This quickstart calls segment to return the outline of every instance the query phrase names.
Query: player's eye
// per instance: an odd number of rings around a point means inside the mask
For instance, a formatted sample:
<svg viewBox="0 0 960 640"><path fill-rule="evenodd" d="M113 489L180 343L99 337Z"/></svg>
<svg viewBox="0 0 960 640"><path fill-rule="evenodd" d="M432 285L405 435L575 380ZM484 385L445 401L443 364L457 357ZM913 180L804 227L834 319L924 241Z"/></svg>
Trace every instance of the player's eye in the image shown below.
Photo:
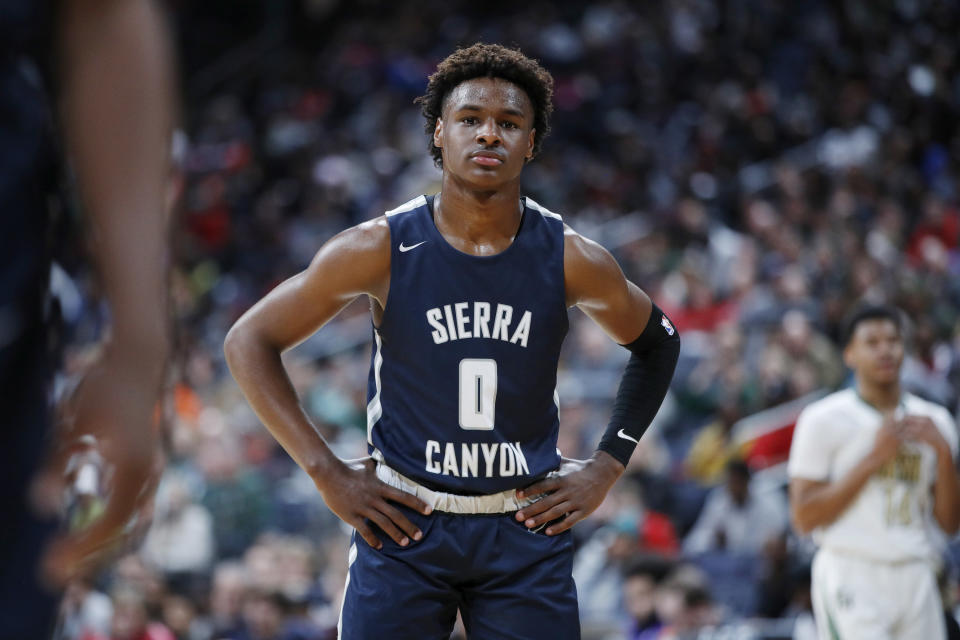
<svg viewBox="0 0 960 640"><path fill-rule="evenodd" d="M510 121L503 121L501 124L502 127L509 129L517 129L518 127L519 126L515 123Z"/></svg>
<svg viewBox="0 0 960 640"><path fill-rule="evenodd" d="M470 116L468 116L461 119L461 122L468 125L477 123L477 118Z"/></svg>

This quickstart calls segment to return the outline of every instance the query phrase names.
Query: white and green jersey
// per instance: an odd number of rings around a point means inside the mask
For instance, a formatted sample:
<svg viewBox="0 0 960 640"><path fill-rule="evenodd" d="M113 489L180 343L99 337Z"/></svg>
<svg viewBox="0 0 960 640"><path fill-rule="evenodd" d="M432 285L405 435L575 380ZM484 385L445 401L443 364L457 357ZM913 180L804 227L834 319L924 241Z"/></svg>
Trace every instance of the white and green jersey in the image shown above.
<svg viewBox="0 0 960 640"><path fill-rule="evenodd" d="M941 552L935 540L932 512L937 453L930 445L919 441L902 444L897 455L870 478L857 497L835 521L814 531L814 539L820 546L834 551L886 562L917 560L935 561ZM808 406L799 417L793 438L788 467L789 477L831 482L841 478L870 452L882 420L880 412L863 400L853 388L832 394ZM896 414L929 416L943 435L955 459L957 455L958 438L955 421L946 409L911 394L904 394Z"/></svg>

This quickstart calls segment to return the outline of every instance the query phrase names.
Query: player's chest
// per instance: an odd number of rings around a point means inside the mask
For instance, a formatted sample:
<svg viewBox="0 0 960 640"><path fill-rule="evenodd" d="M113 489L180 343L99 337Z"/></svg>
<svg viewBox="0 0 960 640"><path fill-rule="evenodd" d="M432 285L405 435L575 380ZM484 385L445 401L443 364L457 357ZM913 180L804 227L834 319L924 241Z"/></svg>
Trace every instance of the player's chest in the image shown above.
<svg viewBox="0 0 960 640"><path fill-rule="evenodd" d="M831 461L831 475L835 478L842 477L871 453L875 445L882 421L879 415L871 415L865 411L854 408L839 415L836 427L836 442L838 443ZM878 479L916 484L925 484L930 480L937 456L927 443L906 441L901 443L895 456L884 464L875 475Z"/></svg>

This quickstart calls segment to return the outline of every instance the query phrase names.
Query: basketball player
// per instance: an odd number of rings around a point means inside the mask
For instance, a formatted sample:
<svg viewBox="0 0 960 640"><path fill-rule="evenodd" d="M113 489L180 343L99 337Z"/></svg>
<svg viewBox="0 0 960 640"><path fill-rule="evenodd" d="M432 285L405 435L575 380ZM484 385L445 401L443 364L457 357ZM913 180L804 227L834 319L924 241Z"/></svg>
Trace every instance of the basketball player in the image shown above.
<svg viewBox="0 0 960 640"><path fill-rule="evenodd" d="M0 0L0 323L0 387L3 399L0 445L0 639L46 638L55 618L57 594L38 580L39 567L45 565L47 579L60 585L113 540L133 512L152 465L156 440L150 419L160 391L169 340L165 298L166 248L164 191L169 172L172 66L160 16L148 0L66 0L58 3L35 0ZM111 337L100 360L88 371L70 405L70 441L81 434L95 434L114 472L114 488L99 523L50 544L56 522L52 514L39 512L34 497L44 493L56 504L58 491L30 491L31 486L57 487L64 468L51 468L46 484L35 482L50 432L49 398L51 325L45 305L50 272L48 190L54 157L50 134L50 109L39 70L53 50L57 52L54 74L62 104L63 128L92 241L91 249L111 316Z"/></svg>
<svg viewBox="0 0 960 640"><path fill-rule="evenodd" d="M321 248L307 270L277 287L236 322L224 345L232 372L258 415L292 457L311 475L328 506L356 530L349 554L350 567L341 618L341 638L448 638L459 607L471 638L579 638L570 527L594 511L618 477L665 395L679 352L679 337L669 321L623 273L607 251L565 226L560 217L520 193L520 171L538 152L548 129L553 79L536 62L502 46L478 44L452 54L438 66L421 101L433 157L443 171L441 193L415 198L382 216L338 234ZM368 428L369 459L345 462L334 457L306 415L283 368L279 354L311 335L359 294L371 299L374 344L369 381ZM557 450L558 408L555 389L558 357L571 304L579 306L615 340L632 351L608 429L591 460L563 460Z"/></svg>
<svg viewBox="0 0 960 640"><path fill-rule="evenodd" d="M814 610L821 638L935 640L945 637L943 612L934 573L940 552L931 537L931 526L938 526L949 535L956 532L960 518L960 491L955 465L957 438L955 423L947 410L900 389L899 372L905 351L898 311L887 307L866 307L853 314L845 334L844 362L855 371L855 388L839 391L805 408L798 421L789 460L791 511L796 528L803 533L812 531L820 547L813 562L812 587Z"/></svg>

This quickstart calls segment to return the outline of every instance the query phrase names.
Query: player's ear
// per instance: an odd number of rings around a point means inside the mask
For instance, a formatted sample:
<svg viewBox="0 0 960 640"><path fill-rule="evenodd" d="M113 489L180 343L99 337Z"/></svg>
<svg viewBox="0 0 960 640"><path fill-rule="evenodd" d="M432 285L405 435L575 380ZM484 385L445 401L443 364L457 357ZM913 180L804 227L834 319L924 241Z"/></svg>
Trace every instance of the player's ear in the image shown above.
<svg viewBox="0 0 960 640"><path fill-rule="evenodd" d="M844 349L842 353L843 361L846 367L852 370L855 369L856 361L855 355L853 351L852 347L849 343Z"/></svg>
<svg viewBox="0 0 960 640"><path fill-rule="evenodd" d="M438 116L433 135L433 142L434 146L438 148L442 148L443 120Z"/></svg>
<svg viewBox="0 0 960 640"><path fill-rule="evenodd" d="M524 159L528 162L532 160L534 156L534 148L536 136L536 129L531 129L528 138L528 147L527 152Z"/></svg>

